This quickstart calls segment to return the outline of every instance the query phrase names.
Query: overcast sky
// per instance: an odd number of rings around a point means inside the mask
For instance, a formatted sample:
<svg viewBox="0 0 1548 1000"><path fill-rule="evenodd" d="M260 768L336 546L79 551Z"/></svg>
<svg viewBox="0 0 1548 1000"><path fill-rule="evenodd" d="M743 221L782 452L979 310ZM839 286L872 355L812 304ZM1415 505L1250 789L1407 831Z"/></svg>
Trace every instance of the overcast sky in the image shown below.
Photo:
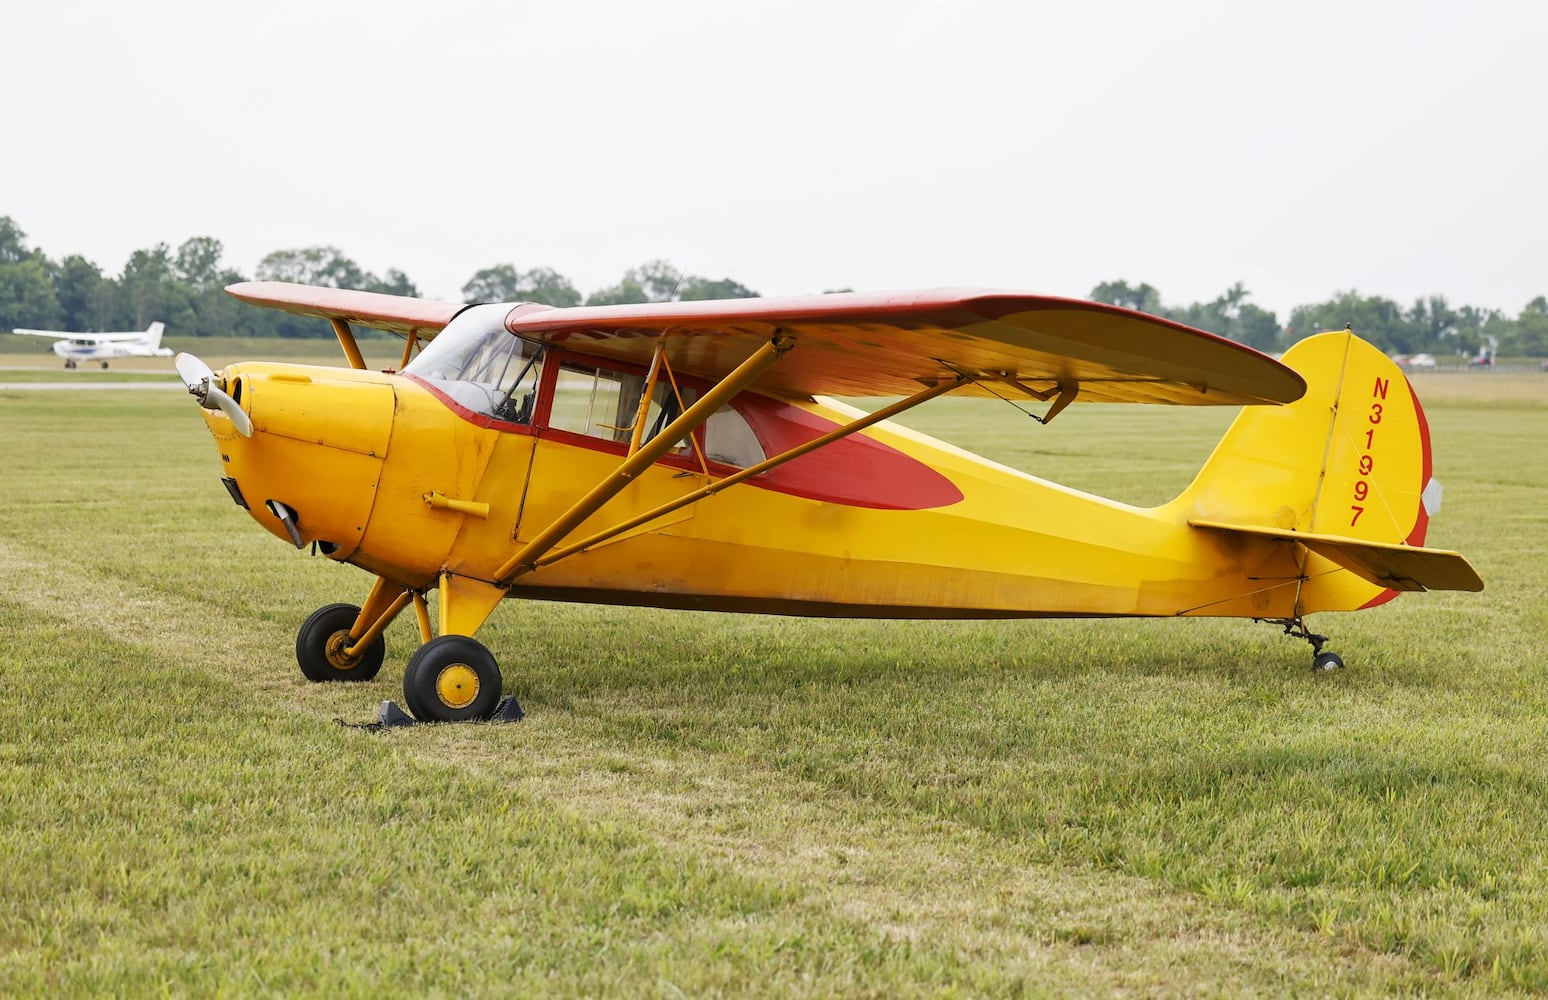
<svg viewBox="0 0 1548 1000"><path fill-rule="evenodd" d="M132 250L206 234L223 241L226 263L249 275L269 251L330 243L374 273L399 267L429 296L454 299L475 270L502 262L556 268L585 293L616 282L626 268L661 256L694 275L733 278L767 295L965 285L1083 297L1100 280L1149 281L1173 305L1212 298L1238 279L1283 321L1292 307L1350 288L1403 301L1438 292L1460 303L1515 311L1548 288L1548 57L1548 4L1533 2L1177 2L819 3L430 0L209 2L56 0L8 4L0 19L0 61L7 93L0 103L0 206L50 258L79 253L116 275Z"/></svg>

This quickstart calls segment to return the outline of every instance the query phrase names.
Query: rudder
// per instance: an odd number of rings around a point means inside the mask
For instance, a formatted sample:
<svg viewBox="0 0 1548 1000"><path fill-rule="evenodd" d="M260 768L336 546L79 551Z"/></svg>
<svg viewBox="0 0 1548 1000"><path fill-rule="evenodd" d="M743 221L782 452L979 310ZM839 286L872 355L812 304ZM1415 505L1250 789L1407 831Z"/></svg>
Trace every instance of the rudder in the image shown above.
<svg viewBox="0 0 1548 1000"><path fill-rule="evenodd" d="M1292 538L1296 534L1387 545L1423 546L1431 511L1439 506L1439 486L1433 482L1429 428L1418 399L1402 370L1377 348L1348 331L1319 334L1298 342L1282 359L1306 379L1308 392L1298 401L1279 407L1244 407L1190 487L1177 500L1189 522L1219 530L1238 526L1243 534ZM1306 584L1300 600L1308 610L1370 606L1394 597L1395 589L1333 571L1338 564L1313 554L1302 563Z"/></svg>

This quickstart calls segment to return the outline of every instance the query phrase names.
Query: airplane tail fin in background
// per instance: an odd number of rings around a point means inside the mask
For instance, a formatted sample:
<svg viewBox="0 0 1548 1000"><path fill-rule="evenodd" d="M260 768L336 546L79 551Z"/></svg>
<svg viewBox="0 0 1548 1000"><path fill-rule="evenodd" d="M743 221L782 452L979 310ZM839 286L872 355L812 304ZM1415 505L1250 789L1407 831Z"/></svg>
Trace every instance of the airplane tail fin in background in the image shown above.
<svg viewBox="0 0 1548 1000"><path fill-rule="evenodd" d="M1353 609L1381 603L1403 590L1453 589L1480 590L1483 585L1470 565L1457 553L1422 548L1430 515L1439 509L1441 490L1432 477L1429 429L1418 399L1402 370L1373 345L1346 331L1315 335L1296 344L1281 360L1304 376L1309 389L1301 399L1285 406L1245 406L1192 484L1178 499L1193 527L1247 539L1295 543L1305 548L1297 561L1306 580L1302 593L1307 610Z"/></svg>
<svg viewBox="0 0 1548 1000"><path fill-rule="evenodd" d="M160 347L161 340L164 330L164 322L156 321L151 323L146 332L146 341L148 346L153 350Z"/></svg>

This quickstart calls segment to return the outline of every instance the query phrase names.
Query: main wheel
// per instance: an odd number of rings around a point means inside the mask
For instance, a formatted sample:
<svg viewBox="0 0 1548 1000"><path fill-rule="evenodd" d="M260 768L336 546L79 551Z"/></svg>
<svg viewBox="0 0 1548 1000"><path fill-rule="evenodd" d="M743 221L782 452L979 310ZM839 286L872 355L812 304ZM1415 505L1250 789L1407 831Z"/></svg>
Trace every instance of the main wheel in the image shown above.
<svg viewBox="0 0 1548 1000"><path fill-rule="evenodd" d="M101 362L101 369L106 370L110 367L107 361Z"/></svg>
<svg viewBox="0 0 1548 1000"><path fill-rule="evenodd" d="M494 657L482 644L467 636L446 635L432 639L419 648L410 660L403 677L405 703L417 720L429 722L445 722L490 719L498 705L502 688L502 678Z"/></svg>
<svg viewBox="0 0 1548 1000"><path fill-rule="evenodd" d="M350 631L361 611L357 606L341 603L324 606L310 615L298 632L296 642L296 656L299 667L308 680L315 682L332 681L368 681L376 676L384 660L385 642L380 635L354 657L347 655L346 650L351 644Z"/></svg>

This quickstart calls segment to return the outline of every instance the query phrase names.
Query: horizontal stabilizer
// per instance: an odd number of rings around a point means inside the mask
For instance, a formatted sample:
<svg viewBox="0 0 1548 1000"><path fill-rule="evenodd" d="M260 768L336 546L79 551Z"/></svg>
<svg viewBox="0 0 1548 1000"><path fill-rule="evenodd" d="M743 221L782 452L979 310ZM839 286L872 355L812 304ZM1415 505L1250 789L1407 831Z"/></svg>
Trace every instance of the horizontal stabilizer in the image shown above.
<svg viewBox="0 0 1548 1000"><path fill-rule="evenodd" d="M1202 529L1295 542L1375 585L1401 591L1454 590L1478 592L1484 589L1483 581L1464 557L1453 551L1363 540L1344 536L1190 519L1189 525Z"/></svg>

